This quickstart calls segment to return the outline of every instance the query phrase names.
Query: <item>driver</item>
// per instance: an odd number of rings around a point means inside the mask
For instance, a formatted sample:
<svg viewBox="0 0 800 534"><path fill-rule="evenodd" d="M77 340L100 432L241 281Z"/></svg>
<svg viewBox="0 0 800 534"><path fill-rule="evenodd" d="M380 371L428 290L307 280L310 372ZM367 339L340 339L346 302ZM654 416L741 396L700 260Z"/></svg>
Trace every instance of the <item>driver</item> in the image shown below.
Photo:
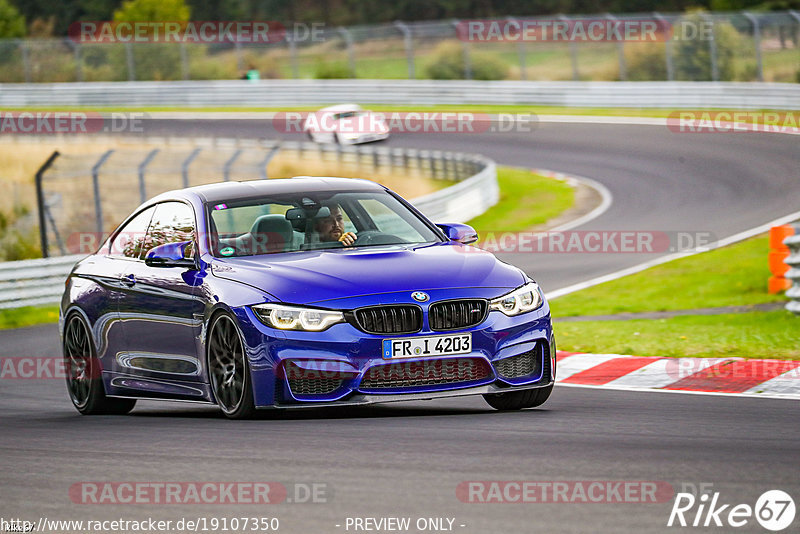
<svg viewBox="0 0 800 534"><path fill-rule="evenodd" d="M320 242L332 242L336 241L341 242L343 246L352 246L357 238L356 234L344 231L344 225L343 216L338 205L334 204L329 206L330 211L330 215L317 221L314 228Z"/></svg>

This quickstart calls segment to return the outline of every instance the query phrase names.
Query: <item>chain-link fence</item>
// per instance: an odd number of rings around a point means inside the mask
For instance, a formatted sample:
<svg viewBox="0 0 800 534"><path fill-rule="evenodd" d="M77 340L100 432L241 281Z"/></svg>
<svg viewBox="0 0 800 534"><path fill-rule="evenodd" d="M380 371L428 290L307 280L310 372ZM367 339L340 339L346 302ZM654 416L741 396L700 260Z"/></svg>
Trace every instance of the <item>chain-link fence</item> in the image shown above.
<svg viewBox="0 0 800 534"><path fill-rule="evenodd" d="M38 82L237 79L256 69L262 78L469 79L566 80L616 80L751 81L800 82L800 13L796 11L752 12L673 14L654 13L574 17L530 18L480 22L501 24L501 37L475 38L464 32L470 22L457 20L350 27L324 27L300 31L292 27L280 41L268 43L129 42L95 43L78 39L0 40L0 82ZM556 39L541 39L541 32L530 39L517 32L517 40L504 31L531 24L547 29L553 20L566 23L571 31L582 21L630 22L635 21L655 21L664 32L655 39L591 39L568 33Z"/></svg>
<svg viewBox="0 0 800 534"><path fill-rule="evenodd" d="M145 148L115 148L96 154L54 153L42 167L36 177L41 249L44 257L92 252L113 229L142 202L164 191L221 181L269 179L268 167L283 176L298 168L304 174L352 176L368 175L383 182L382 177L394 176L403 193L412 197L432 192L475 175L486 166L482 159L462 154L372 146L348 146L254 140L209 139L177 140L173 143L155 143Z"/></svg>

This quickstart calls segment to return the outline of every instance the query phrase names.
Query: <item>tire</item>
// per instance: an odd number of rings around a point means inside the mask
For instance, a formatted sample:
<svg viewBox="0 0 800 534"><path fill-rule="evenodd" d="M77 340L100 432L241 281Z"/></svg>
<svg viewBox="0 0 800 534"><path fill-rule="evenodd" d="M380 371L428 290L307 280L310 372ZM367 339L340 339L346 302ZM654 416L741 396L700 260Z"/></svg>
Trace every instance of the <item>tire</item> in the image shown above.
<svg viewBox="0 0 800 534"><path fill-rule="evenodd" d="M545 403L551 394L553 388L552 384L546 387L520 391L504 393L483 395L486 402L493 408L504 411L515 410L537 407Z"/></svg>
<svg viewBox="0 0 800 534"><path fill-rule="evenodd" d="M212 319L207 346L207 360L209 376L213 395L218 405L226 417L233 419L249 419L254 417L256 412L249 368L241 335L234 319L225 313L221 313Z"/></svg>
<svg viewBox="0 0 800 534"><path fill-rule="evenodd" d="M77 410L84 415L124 415L131 411L137 403L135 399L111 398L106 396L102 379L102 370L101 365L96 355L96 350L85 321L78 313L72 313L65 325L62 346L67 388L70 399Z"/></svg>

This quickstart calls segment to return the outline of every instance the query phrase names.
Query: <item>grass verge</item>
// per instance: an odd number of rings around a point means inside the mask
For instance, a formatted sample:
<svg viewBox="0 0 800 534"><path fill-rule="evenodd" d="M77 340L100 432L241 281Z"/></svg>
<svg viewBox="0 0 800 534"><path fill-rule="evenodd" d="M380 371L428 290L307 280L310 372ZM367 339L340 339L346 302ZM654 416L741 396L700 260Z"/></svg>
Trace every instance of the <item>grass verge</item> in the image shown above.
<svg viewBox="0 0 800 534"><path fill-rule="evenodd" d="M800 320L784 310L768 312L755 312L707 316L680 316L666 319L650 320L609 321L556 323L555 328L560 349L569 351L675 357L729 357L783 359L800 359L800 347L797 343L796 329L800 326Z"/></svg>
<svg viewBox="0 0 800 534"><path fill-rule="evenodd" d="M601 315L634 312L678 310L721 306L757 304L785 300L782 295L771 295L766 292L767 280L770 275L767 263L768 236L760 236L726 247L676 260L633 275L599 285L553 300L551 305L555 316Z"/></svg>
<svg viewBox="0 0 800 534"><path fill-rule="evenodd" d="M499 202L483 214L469 221L468 224L474 228L481 234L500 231L522 231L544 223L560 214L574 204L574 189L564 182L533 173L529 170L499 166L497 171L500 194Z"/></svg>
<svg viewBox="0 0 800 534"><path fill-rule="evenodd" d="M786 300L784 295L768 295L766 288L769 271L767 267L768 236L759 236L727 247L681 259L553 300L551 304L553 316L602 315L629 312L660 311L736 305L747 305ZM645 356L672 356L800 359L800 352L795 333L800 324L800 319L785 311L779 311L713 315L691 315L651 320L644 319L555 323L560 349L569 351L631 354Z"/></svg>
<svg viewBox="0 0 800 534"><path fill-rule="evenodd" d="M50 305L48 306L35 306L0 310L0 329L9 329L48 323L55 323L58 319L58 305Z"/></svg>

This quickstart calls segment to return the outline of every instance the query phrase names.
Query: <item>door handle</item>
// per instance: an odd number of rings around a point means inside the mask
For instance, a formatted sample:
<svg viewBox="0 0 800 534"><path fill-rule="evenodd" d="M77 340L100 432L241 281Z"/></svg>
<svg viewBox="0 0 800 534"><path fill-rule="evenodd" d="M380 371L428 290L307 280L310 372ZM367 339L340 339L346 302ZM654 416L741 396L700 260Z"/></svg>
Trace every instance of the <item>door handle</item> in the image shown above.
<svg viewBox="0 0 800 534"><path fill-rule="evenodd" d="M124 285L128 287L132 287L136 284L136 280L134 275L132 274L127 274L129 275L124 275L120 278L120 282Z"/></svg>

